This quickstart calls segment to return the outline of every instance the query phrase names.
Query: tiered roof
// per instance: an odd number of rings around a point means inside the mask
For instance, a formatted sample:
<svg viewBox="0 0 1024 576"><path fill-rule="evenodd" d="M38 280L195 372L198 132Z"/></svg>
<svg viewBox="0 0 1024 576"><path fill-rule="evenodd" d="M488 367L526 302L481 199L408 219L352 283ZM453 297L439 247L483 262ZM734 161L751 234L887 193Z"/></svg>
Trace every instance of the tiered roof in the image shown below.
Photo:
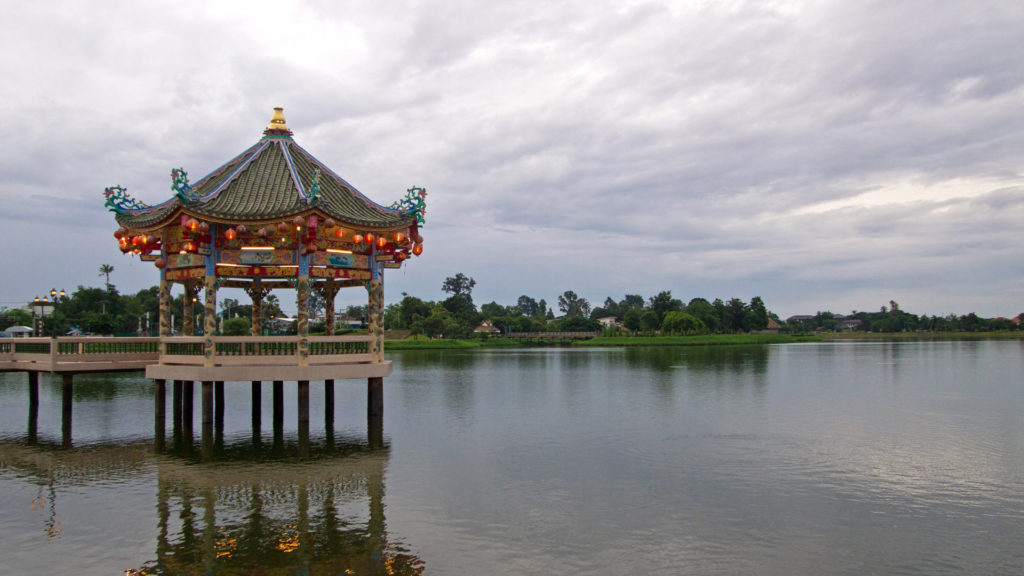
<svg viewBox="0 0 1024 576"><path fill-rule="evenodd" d="M116 220L124 229L149 230L161 227L183 213L201 220L225 223L278 221L296 216L314 213L369 230L385 230L406 228L422 220L422 205L414 206L402 201L388 208L374 203L295 142L285 123L282 109L276 107L274 117L261 140L192 185L188 184L184 169L173 170L175 197L155 206L145 206L131 199L119 188L107 189L107 205L116 213Z"/></svg>

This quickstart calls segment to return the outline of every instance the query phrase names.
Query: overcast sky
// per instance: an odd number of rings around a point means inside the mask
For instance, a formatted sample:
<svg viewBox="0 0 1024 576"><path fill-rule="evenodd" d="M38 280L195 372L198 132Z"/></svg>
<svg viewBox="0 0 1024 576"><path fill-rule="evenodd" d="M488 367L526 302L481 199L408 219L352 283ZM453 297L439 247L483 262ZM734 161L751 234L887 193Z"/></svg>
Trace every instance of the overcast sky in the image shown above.
<svg viewBox="0 0 1024 576"><path fill-rule="evenodd" d="M477 2L21 2L5 0L0 66L4 139L0 142L1 306L15 307L49 290L101 285L100 264L115 265L111 281L125 294L156 284L157 270L117 250L113 215L103 207L103 188L117 183L150 205L170 198L170 168L184 166L194 182L258 140L275 106L282 106L295 140L372 199L389 205L414 184L428 189L424 255L385 277L386 301L398 301L403 293L440 300L442 280L459 272L475 278L474 301L512 304L523 294L552 303L569 289L597 304L630 293L649 297L665 289L681 300L761 296L778 315L876 309L894 299L912 313L1011 316L1024 312L1024 3L1007 1L667 2ZM365 292L350 289L339 294L339 306L366 303Z"/></svg>

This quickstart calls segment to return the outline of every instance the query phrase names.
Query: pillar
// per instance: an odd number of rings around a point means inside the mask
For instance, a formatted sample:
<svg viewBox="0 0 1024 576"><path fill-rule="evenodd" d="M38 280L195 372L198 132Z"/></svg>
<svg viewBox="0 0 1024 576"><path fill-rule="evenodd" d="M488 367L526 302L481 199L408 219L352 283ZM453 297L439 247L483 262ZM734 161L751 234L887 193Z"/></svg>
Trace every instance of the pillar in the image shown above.
<svg viewBox="0 0 1024 576"><path fill-rule="evenodd" d="M273 426L275 435L279 434L283 429L283 381L273 381Z"/></svg>
<svg viewBox="0 0 1024 576"><path fill-rule="evenodd" d="M199 282L194 279L188 279L184 284L182 330L183 335L188 336L195 336L195 311L194 304L197 299L200 288Z"/></svg>
<svg viewBox="0 0 1024 576"><path fill-rule="evenodd" d="M326 335L335 335L335 299L338 292L342 285L331 277L316 285L316 288L324 300L325 304L325 331Z"/></svg>
<svg viewBox="0 0 1024 576"><path fill-rule="evenodd" d="M334 419L334 407L335 387L333 379L324 380L324 406L325 424L329 426L333 425Z"/></svg>
<svg viewBox="0 0 1024 576"><path fill-rule="evenodd" d="M165 448L165 432L166 410L166 381L161 379L154 380L154 430L155 450L159 453L163 452Z"/></svg>
<svg viewBox="0 0 1024 576"><path fill-rule="evenodd" d="M251 333L252 336L257 336L262 334L262 304L263 300L270 291L262 287L262 280L259 278L255 278L250 286L244 289L252 300Z"/></svg>
<svg viewBox="0 0 1024 576"><path fill-rule="evenodd" d="M297 381L297 395L298 407L297 405L298 419L299 445L300 456L305 457L309 456L309 381Z"/></svg>
<svg viewBox="0 0 1024 576"><path fill-rule="evenodd" d="M212 455L213 439L213 388L214 383L211 381L203 381L201 385L201 416L202 420L201 437L201 446L202 458L206 460L210 459Z"/></svg>
<svg viewBox="0 0 1024 576"><path fill-rule="evenodd" d="M225 396L224 381L216 381L214 384L214 404L215 408L214 421L216 428L223 429L224 424L225 402Z"/></svg>
<svg viewBox="0 0 1024 576"><path fill-rule="evenodd" d="M66 447L70 447L72 440L72 423L73 401L73 373L64 373L62 385L62 444Z"/></svg>
<svg viewBox="0 0 1024 576"><path fill-rule="evenodd" d="M205 284L204 289L205 295L204 318L204 354L207 366L212 366L214 363L214 353L215 349L212 337L216 335L217 322L216 311L216 279L215 275L208 272L205 278Z"/></svg>
<svg viewBox="0 0 1024 576"><path fill-rule="evenodd" d="M159 351L161 356L166 353L164 339L170 335L172 329L171 322L171 295L170 284L166 278L166 270L160 270L158 327L160 340Z"/></svg>
<svg viewBox="0 0 1024 576"><path fill-rule="evenodd" d="M253 432L254 436L257 436L261 427L262 398L261 389L262 391L262 381L251 381L251 415Z"/></svg>
<svg viewBox="0 0 1024 576"><path fill-rule="evenodd" d="M34 444L37 440L39 397L39 373L35 371L28 371L29 398L28 429L28 444Z"/></svg>
<svg viewBox="0 0 1024 576"><path fill-rule="evenodd" d="M180 380L174 380L172 387L172 419L173 441L175 448L180 448L182 421L182 392L183 382Z"/></svg>
<svg viewBox="0 0 1024 576"><path fill-rule="evenodd" d="M383 361L383 284L378 273L375 279L370 280L368 300L368 324L371 341L369 346L372 362L378 363Z"/></svg>
<svg viewBox="0 0 1024 576"><path fill-rule="evenodd" d="M373 377L368 379L367 397L368 403L368 418L380 418L383 414L383 377Z"/></svg>
<svg viewBox="0 0 1024 576"><path fill-rule="evenodd" d="M183 382L182 395L182 426L183 442L186 452L190 451L193 438L193 431L194 421L193 417L194 407L193 395L194 385L193 381L187 380Z"/></svg>
<svg viewBox="0 0 1024 576"><path fill-rule="evenodd" d="M300 274L296 283L297 303L297 334L299 339L298 346L298 362L299 366L303 366L308 365L309 345L308 337L309 333L308 303L309 291L310 288L308 275L302 275Z"/></svg>

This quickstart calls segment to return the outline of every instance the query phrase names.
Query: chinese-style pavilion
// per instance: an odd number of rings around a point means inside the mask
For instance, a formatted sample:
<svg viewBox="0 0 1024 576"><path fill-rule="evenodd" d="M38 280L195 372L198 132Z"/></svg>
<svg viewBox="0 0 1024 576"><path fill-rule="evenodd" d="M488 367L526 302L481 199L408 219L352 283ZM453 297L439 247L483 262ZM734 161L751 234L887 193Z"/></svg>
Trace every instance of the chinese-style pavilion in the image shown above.
<svg viewBox="0 0 1024 576"><path fill-rule="evenodd" d="M294 141L281 109L277 107L260 140L193 184L183 168L171 170L173 197L150 207L129 196L120 185L105 189L106 203L120 226L114 234L122 250L153 262L160 274L160 362L147 367L148 378L197 381L291 380L302 381L341 378L378 378L390 375L391 365L382 358L383 269L400 267L410 256L423 252L419 228L424 222L426 191L413 186L403 198L388 207L374 203ZM217 336L216 305L218 287L243 288L253 300L252 337ZM339 288L360 286L368 291L369 335L334 336L334 301ZM297 336L261 336L261 302L270 291L283 288L296 289ZM326 336L310 336L307 307L310 289L319 291L326 303ZM185 303L181 337L171 337L170 313L171 287L176 284L183 286ZM203 336L196 338L192 304L203 289L205 298Z"/></svg>

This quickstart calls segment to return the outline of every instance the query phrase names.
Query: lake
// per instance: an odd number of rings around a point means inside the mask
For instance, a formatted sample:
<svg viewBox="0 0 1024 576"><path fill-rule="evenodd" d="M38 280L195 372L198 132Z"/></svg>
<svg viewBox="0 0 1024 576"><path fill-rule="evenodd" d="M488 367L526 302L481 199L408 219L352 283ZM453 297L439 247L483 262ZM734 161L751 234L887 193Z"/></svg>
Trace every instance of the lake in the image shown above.
<svg viewBox="0 0 1024 576"><path fill-rule="evenodd" d="M75 379L73 446L62 446L60 379L41 376L37 436L27 436L28 388L25 373L0 374L0 574L654 574L1023 574L1024 559L1024 343L1017 341L969 342L847 342L741 347L391 351L395 374L385 380L383 427L366 423L366 381L337 381L333 419L323 415L323 383L312 382L309 440L297 428L295 383L285 383L283 429L272 427L271 383L263 383L261 428L253 432L249 383L226 383L225 416L208 444L201 443L197 392L192 441L172 426L169 385L166 436L158 451L152 382L135 375L79 375Z"/></svg>

